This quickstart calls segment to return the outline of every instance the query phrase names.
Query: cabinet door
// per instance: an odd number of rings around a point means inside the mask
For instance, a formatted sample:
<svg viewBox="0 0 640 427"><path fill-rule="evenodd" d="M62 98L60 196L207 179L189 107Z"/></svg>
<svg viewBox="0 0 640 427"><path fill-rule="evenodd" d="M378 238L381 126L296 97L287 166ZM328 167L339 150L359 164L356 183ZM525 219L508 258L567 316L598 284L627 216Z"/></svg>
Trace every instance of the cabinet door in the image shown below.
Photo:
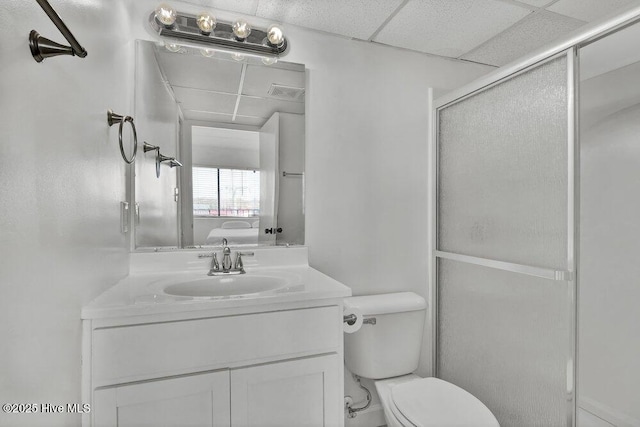
<svg viewBox="0 0 640 427"><path fill-rule="evenodd" d="M342 362L336 353L324 356L314 357L263 365L235 370L231 371L231 422L234 427L256 426L265 427L343 426L342 401Z"/></svg>
<svg viewBox="0 0 640 427"><path fill-rule="evenodd" d="M230 427L230 395L229 370L210 373L193 375L175 378L154 380L146 382L100 389L94 391L93 426L126 427L131 426L168 427L172 426L189 427L201 427L205 426Z"/></svg>

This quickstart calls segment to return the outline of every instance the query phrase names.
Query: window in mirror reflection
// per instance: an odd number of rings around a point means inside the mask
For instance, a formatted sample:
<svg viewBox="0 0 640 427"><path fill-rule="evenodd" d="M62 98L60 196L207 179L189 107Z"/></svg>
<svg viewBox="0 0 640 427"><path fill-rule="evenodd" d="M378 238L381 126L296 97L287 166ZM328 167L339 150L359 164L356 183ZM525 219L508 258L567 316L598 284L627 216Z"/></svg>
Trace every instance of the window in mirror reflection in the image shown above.
<svg viewBox="0 0 640 427"><path fill-rule="evenodd" d="M229 169L206 167L192 167L193 189L193 216L208 217L258 217L260 212L260 172L255 170Z"/></svg>

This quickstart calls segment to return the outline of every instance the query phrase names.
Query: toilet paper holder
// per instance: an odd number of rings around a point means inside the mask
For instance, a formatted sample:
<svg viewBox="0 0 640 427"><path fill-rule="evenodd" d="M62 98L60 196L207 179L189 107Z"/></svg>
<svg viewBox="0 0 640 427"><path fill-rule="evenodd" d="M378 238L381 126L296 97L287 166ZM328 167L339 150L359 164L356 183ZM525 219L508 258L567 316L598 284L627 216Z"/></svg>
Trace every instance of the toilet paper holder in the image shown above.
<svg viewBox="0 0 640 427"><path fill-rule="evenodd" d="M343 316L343 322L349 324L347 325L351 325L355 324L357 317L355 314L351 314ZM377 321L375 317L371 317L367 318L363 318L363 324L367 324L376 325Z"/></svg>

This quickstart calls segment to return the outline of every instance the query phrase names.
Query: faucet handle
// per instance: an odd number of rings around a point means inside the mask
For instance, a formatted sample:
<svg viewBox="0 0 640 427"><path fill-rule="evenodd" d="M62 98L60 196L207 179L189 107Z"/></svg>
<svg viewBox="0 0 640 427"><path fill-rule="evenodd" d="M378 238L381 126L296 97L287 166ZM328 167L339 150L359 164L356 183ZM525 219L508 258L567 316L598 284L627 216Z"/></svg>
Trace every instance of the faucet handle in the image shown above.
<svg viewBox="0 0 640 427"><path fill-rule="evenodd" d="M239 251L237 252L236 253L236 258L234 268L238 270L243 270L243 265L242 256L254 256L254 252L243 252Z"/></svg>
<svg viewBox="0 0 640 427"><path fill-rule="evenodd" d="M220 269L219 264L217 258L217 254L214 252L212 255L211 269L216 271Z"/></svg>
<svg viewBox="0 0 640 427"><path fill-rule="evenodd" d="M243 265L241 252L236 252L236 257L234 267L234 269L238 270L242 270L243 269Z"/></svg>
<svg viewBox="0 0 640 427"><path fill-rule="evenodd" d="M224 247L228 246L228 240L225 238L223 238L222 241L222 246Z"/></svg>

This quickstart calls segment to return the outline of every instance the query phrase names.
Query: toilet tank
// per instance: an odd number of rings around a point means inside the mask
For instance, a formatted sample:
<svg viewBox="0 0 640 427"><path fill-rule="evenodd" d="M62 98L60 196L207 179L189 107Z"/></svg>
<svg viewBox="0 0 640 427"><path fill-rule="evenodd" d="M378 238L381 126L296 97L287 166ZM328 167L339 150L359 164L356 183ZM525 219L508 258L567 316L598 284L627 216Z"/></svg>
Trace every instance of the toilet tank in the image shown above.
<svg viewBox="0 0 640 427"><path fill-rule="evenodd" d="M353 373L364 378L377 379L393 377L408 374L416 370L418 366L425 318L426 304L424 298L412 292L404 292L366 296L360 296L345 298L344 302L345 312L353 308L361 313L364 319L376 318L376 325L364 324L356 332L344 334L344 350L346 367Z"/></svg>

